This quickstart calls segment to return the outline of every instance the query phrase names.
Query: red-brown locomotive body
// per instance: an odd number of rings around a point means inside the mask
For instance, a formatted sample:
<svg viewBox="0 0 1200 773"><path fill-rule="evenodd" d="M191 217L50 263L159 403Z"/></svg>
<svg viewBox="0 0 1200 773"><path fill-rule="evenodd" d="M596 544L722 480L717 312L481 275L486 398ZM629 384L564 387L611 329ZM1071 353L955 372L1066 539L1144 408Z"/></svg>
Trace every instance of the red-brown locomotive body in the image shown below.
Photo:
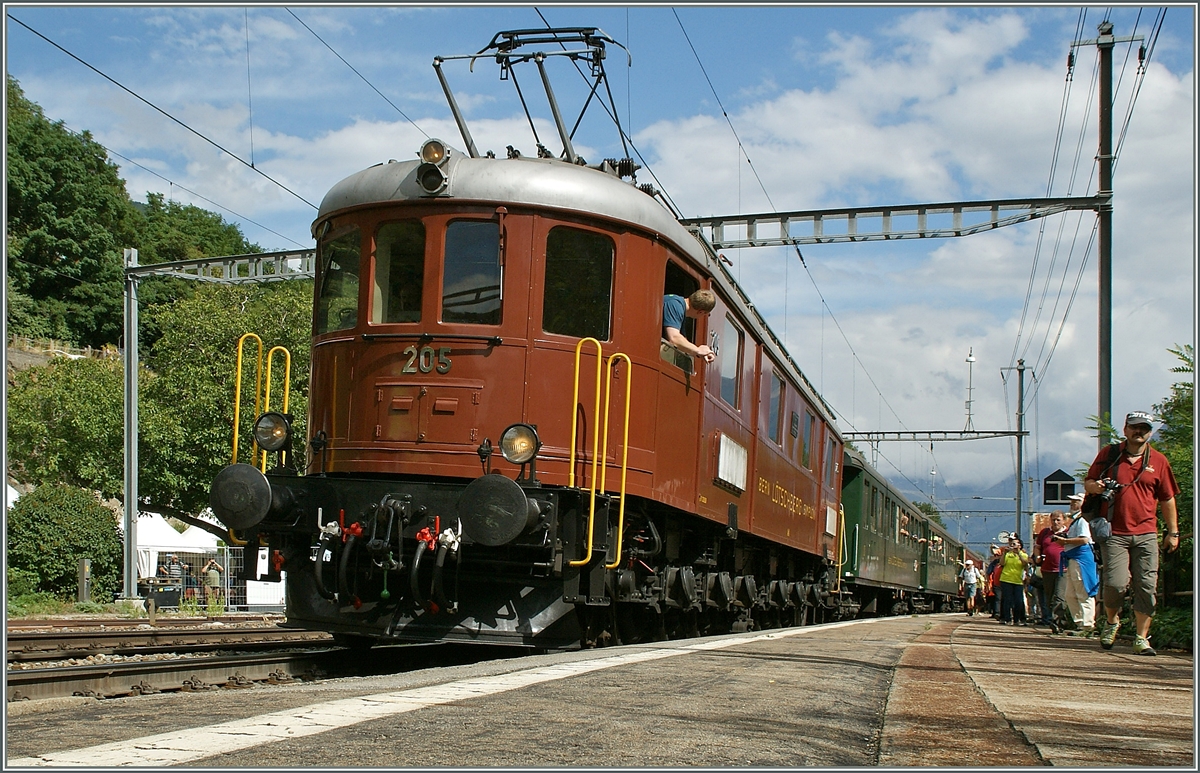
<svg viewBox="0 0 1200 773"><path fill-rule="evenodd" d="M840 469L844 447L831 415L701 235L688 230L649 193L626 181L629 165L540 158L479 156L431 139L421 149L420 160L376 165L340 182L326 196L313 227L318 249L306 470L227 468L213 485L213 510L237 533L271 547L274 571L286 571L289 624L370 639L413 641L453 639L559 647L805 622L855 611L847 595L838 591ZM711 364L679 352L663 339L663 294L687 295L701 287L715 292L717 307L682 332L718 354Z"/></svg>

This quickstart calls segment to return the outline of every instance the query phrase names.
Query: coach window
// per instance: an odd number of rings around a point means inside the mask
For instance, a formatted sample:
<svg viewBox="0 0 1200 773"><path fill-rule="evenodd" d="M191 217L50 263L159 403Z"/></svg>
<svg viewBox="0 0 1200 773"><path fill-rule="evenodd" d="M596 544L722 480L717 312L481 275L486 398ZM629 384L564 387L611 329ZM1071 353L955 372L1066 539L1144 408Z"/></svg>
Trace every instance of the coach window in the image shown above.
<svg viewBox="0 0 1200 773"><path fill-rule="evenodd" d="M361 232L356 227L349 231L320 243L319 275L320 289L318 296L315 325L317 334L353 328L357 325L358 296L361 258Z"/></svg>
<svg viewBox="0 0 1200 773"><path fill-rule="evenodd" d="M831 488L835 488L837 479L839 455L837 453L837 444L835 439L829 438L827 444L826 471L826 485Z"/></svg>
<svg viewBox="0 0 1200 773"><path fill-rule="evenodd" d="M768 433L772 441L780 444L782 433L782 405L784 394L784 384L778 374L772 373L771 378L768 418Z"/></svg>
<svg viewBox="0 0 1200 773"><path fill-rule="evenodd" d="M441 322L496 325L501 322L502 280L499 258L499 224L494 221L461 220L452 222L446 228Z"/></svg>
<svg viewBox="0 0 1200 773"><path fill-rule="evenodd" d="M740 379L742 366L744 335L731 316L726 315L724 336L720 343L719 353L720 363L721 397L728 404L736 409L740 409Z"/></svg>
<svg viewBox="0 0 1200 773"><path fill-rule="evenodd" d="M806 408L804 412L803 433L803 442L801 452L801 463L804 468L812 470L810 454L812 440L815 430L815 418Z"/></svg>
<svg viewBox="0 0 1200 773"><path fill-rule="evenodd" d="M610 336L612 285L615 248L613 240L602 234L561 226L550 230L547 240L546 267L543 301L543 331L581 338L592 337L605 342Z"/></svg>
<svg viewBox="0 0 1200 773"><path fill-rule="evenodd" d="M376 236L376 257L370 322L375 323L396 323L419 322L421 318L425 240L425 228L421 221L414 220L385 224L379 229Z"/></svg>

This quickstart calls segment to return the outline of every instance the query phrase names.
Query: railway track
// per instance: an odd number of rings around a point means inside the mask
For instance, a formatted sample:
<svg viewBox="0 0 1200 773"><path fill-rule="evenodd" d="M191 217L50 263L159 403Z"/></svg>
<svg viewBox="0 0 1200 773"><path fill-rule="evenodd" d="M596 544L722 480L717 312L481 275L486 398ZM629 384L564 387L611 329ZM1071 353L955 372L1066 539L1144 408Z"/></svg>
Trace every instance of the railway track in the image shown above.
<svg viewBox="0 0 1200 773"><path fill-rule="evenodd" d="M288 684L299 680L312 681L337 670L337 658L344 658L344 651L337 649L307 650L303 651L176 657L166 659L94 660L85 664L9 670L5 676L8 702L75 696L113 698L177 691L189 692L223 688L246 688L260 684Z"/></svg>
<svg viewBox="0 0 1200 773"><path fill-rule="evenodd" d="M64 660L99 655L142 655L162 653L201 653L226 649L249 650L264 650L296 645L331 644L333 639L328 633L283 629L276 626L252 628L151 627L146 626L96 630L9 630L6 643L6 660L9 665L33 661Z"/></svg>
<svg viewBox="0 0 1200 773"><path fill-rule="evenodd" d="M378 675L528 654L527 649L446 644L382 646L367 651L339 646L328 633L285 629L275 626L244 627L152 626L134 625L72 627L68 629L15 630L9 626L6 651L6 702L79 696L106 699L170 692L198 692L216 689L242 689L264 685L280 685L329 677Z"/></svg>

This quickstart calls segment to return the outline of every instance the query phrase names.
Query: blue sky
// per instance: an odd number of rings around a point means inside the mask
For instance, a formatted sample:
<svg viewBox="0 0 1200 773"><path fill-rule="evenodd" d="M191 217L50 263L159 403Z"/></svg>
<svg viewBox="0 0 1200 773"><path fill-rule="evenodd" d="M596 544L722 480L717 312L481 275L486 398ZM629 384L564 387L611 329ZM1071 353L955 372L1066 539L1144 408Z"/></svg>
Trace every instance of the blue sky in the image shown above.
<svg viewBox="0 0 1200 773"><path fill-rule="evenodd" d="M1079 25L1085 40L1107 14L1121 35L1148 34L1159 7L1079 7L643 6L325 7L321 6L79 7L6 5L7 12L143 97L315 203L340 179L387 158L410 158L427 134L462 146L431 65L434 56L474 53L502 29L554 26L597 26L628 47L633 64L613 45L605 63L621 119L651 168L638 176L666 190L685 216L1046 195L1085 195L1095 192L1094 47L1080 49L1069 92L1065 82L1067 49ZM1096 260L1094 247L1079 273L1094 216L1062 216L960 240L808 247L803 267L790 250L731 250L734 271L802 367L840 413L842 430L962 429L970 350L974 350L975 429L1010 429L1015 423L1016 381L1002 382L1001 371L1023 356L1041 380L1029 405L1031 476L1073 469L1096 448L1083 425L1096 410ZM1167 395L1175 361L1166 348L1195 340L1195 18L1192 6L1169 7L1121 149L1115 180L1114 413L1147 408ZM46 112L156 174L115 156L134 199L152 190L220 212L267 250L308 246L313 209L8 19L4 51L7 71ZM886 443L879 466L915 493L966 497L1013 474L1014 445L1005 440L923 447ZM444 67L481 150L516 146L529 156L535 145L510 83L501 83L494 62L481 59L470 73L464 61ZM623 155L613 126L593 110L578 135L577 150L590 160ZM534 70L520 72L544 143L559 147ZM1115 118L1120 131L1136 78L1119 45ZM560 102L572 117L581 99L579 75L550 68ZM294 17L299 17L396 106L379 96ZM1054 146L1065 94L1067 104L1058 161Z"/></svg>

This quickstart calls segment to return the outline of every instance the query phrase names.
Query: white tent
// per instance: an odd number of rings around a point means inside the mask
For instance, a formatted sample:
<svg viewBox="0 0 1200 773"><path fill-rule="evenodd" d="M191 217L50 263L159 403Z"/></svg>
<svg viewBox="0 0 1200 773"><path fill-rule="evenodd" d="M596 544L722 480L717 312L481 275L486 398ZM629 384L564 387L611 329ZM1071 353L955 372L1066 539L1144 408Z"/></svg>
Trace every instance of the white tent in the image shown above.
<svg viewBox="0 0 1200 773"><path fill-rule="evenodd" d="M207 531L192 526L182 533L176 531L160 514L153 512L139 511L136 536L137 540L138 572L140 577L153 577L160 563L159 553L205 554L217 554L217 538Z"/></svg>
<svg viewBox="0 0 1200 773"><path fill-rule="evenodd" d="M20 493L10 484L6 484L6 509L12 507L20 496Z"/></svg>

